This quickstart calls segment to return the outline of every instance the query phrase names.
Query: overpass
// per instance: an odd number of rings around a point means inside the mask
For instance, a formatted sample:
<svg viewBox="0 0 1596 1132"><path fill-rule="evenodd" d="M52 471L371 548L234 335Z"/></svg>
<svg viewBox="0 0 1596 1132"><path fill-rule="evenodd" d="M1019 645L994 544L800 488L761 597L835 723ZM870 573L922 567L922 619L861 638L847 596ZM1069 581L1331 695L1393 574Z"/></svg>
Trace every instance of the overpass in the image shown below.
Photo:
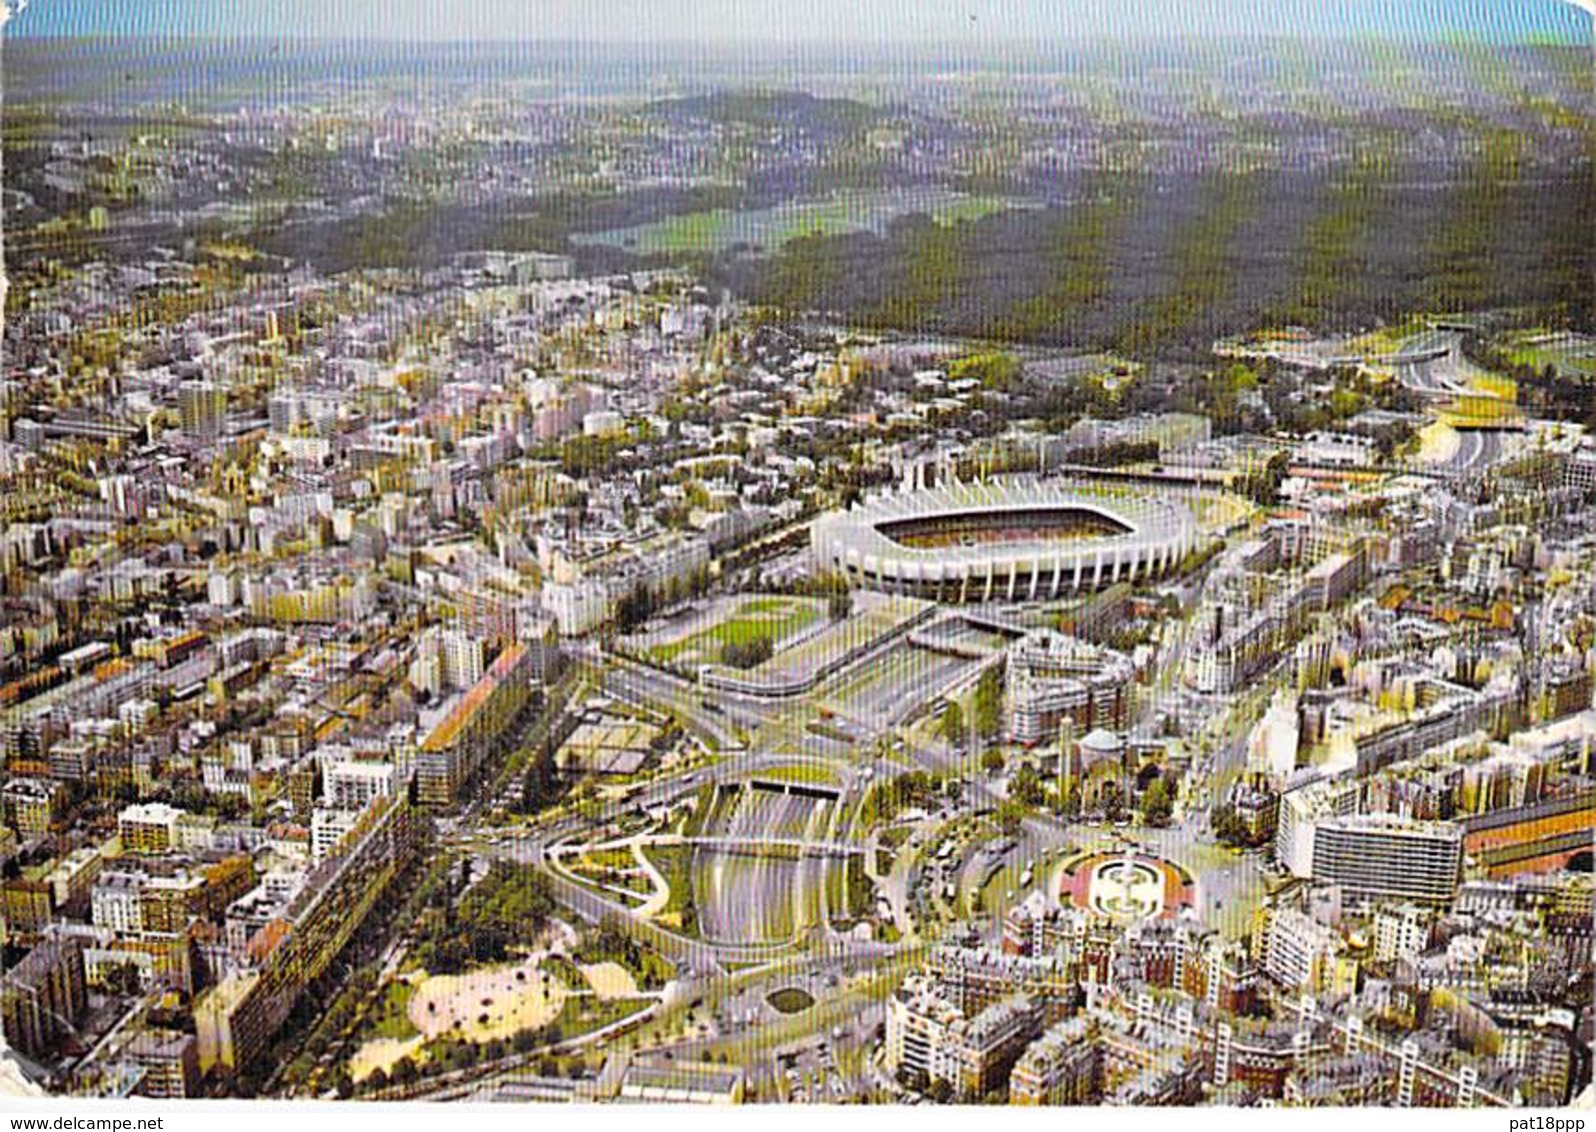
<svg viewBox="0 0 1596 1132"><path fill-rule="evenodd" d="M1333 357L1326 360L1326 368L1353 367L1366 364L1395 366L1418 365L1444 358L1451 352L1450 348L1436 347L1428 347L1403 350L1387 354L1346 355Z"/></svg>
<svg viewBox="0 0 1596 1132"><path fill-rule="evenodd" d="M587 923L613 922L620 930L678 965L703 973L724 973L726 964L760 964L807 953L791 941L756 944L735 944L712 942L674 932L636 914L635 908L575 881L550 866L545 834L535 835L522 845L528 857L511 855L514 861L538 868L548 881L555 900ZM826 957L844 960L861 960L897 954L902 944L872 941L825 940Z"/></svg>
<svg viewBox="0 0 1596 1132"><path fill-rule="evenodd" d="M844 857L862 855L865 850L862 846L788 838L752 836L737 837L729 836L698 835L688 837L656 839L653 843L662 845L679 844L711 849L728 854L760 855L767 851L804 856Z"/></svg>
<svg viewBox="0 0 1596 1132"><path fill-rule="evenodd" d="M748 788L770 792L801 796L823 801L835 801L841 798L843 791L836 788L786 781L775 781L768 779L752 778L747 781ZM740 784L734 781L718 783L723 788L735 788Z"/></svg>

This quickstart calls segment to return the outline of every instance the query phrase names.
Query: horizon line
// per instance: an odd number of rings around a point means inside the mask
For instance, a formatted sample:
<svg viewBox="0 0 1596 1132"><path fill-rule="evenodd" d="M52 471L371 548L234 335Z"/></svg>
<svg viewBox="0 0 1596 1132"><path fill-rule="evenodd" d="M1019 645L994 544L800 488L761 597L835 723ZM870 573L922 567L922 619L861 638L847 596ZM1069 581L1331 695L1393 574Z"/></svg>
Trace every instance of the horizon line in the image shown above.
<svg viewBox="0 0 1596 1132"><path fill-rule="evenodd" d="M409 36L376 32L347 35L326 35L314 33L273 34L261 32L158 34L65 34L54 31L28 31L14 28L0 35L0 47L7 43L69 43L103 46L174 43L239 44L279 43L477 46L540 45L599 47L613 46L705 48L766 47L883 48L973 46L1033 47L1041 51L1054 44L1106 44L1176 42L1278 42L1289 43L1412 42L1435 44L1554 46L1584 49L1588 43L1554 34L1497 35L1458 31L1380 30L1293 33L1274 31L1161 32L1152 30L1109 34L1064 32L1042 38L1011 33L972 32L967 36L939 36L859 41L831 37L747 36L707 39L510 35L489 37Z"/></svg>

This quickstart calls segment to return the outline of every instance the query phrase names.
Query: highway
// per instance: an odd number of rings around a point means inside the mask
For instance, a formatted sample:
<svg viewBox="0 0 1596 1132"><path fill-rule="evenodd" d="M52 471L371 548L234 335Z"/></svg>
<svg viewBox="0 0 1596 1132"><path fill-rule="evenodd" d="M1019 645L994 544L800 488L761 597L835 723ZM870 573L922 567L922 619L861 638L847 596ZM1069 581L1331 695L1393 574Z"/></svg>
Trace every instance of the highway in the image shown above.
<svg viewBox="0 0 1596 1132"><path fill-rule="evenodd" d="M736 731L764 722L764 716L745 709L706 711L703 706L703 697L696 685L640 664L615 658L605 658L599 685L605 693L622 702L654 711L668 711L679 719L685 729L705 743L710 750L723 753L741 749L743 744Z"/></svg>
<svg viewBox="0 0 1596 1132"><path fill-rule="evenodd" d="M482 855L540 869L548 879L554 896L565 907L590 924L608 920L622 924L631 935L689 971L705 976L724 973L726 964L755 964L769 962L793 954L796 946L791 940L768 944L712 942L685 936L658 926L633 914L630 906L574 882L550 868L547 849L556 834L554 829L522 834L507 833L485 842L477 839L474 850ZM894 954L897 946L872 942L836 939L827 941L823 955L841 961L869 959ZM579 831L580 826L570 825L561 830L566 836Z"/></svg>
<svg viewBox="0 0 1596 1132"><path fill-rule="evenodd" d="M869 665L867 673L853 668L837 676L819 691L820 697L860 727L875 735L898 725L917 709L946 695L949 689L973 677L988 661L956 657L901 643Z"/></svg>
<svg viewBox="0 0 1596 1132"><path fill-rule="evenodd" d="M1404 342L1396 364L1397 377L1402 385L1416 392L1430 396L1450 397L1466 390L1456 371L1456 355L1462 336L1450 331L1428 331ZM1439 356L1428 356L1440 352Z"/></svg>
<svg viewBox="0 0 1596 1132"><path fill-rule="evenodd" d="M977 769L972 754L953 750L929 725L903 725L917 710L972 683L985 661L956 659L903 645L831 678L809 695L773 703L701 688L669 674L609 657L586 657L593 684L616 699L673 715L711 750L712 761L631 788L608 814L679 806L696 800L706 783L743 785L797 764L813 768L817 785L828 777L841 796L834 802L806 794L746 789L696 836L691 867L699 936L673 931L638 913L636 901L583 884L551 867L550 847L601 835L610 818L555 810L526 828L496 829L468 816L447 839L478 854L542 870L558 903L580 920L612 922L678 966L672 1002L625 1042L691 1056L696 1050L773 1047L842 1024L868 1019L872 1033L883 994L949 926L986 911L985 936L995 942L1019 875L1034 863L1031 889L1052 885L1068 849L1139 847L1182 864L1195 875L1202 919L1234 939L1247 928L1248 908L1267 887L1259 857L1236 855L1214 843L1207 829L1207 805L1179 805L1170 829L1122 828L1034 813L1024 818L1004 853L976 855L989 836L965 840L947 865L958 890L950 908L942 899L943 879L922 907L914 892L954 813L992 812L1005 801L1005 786ZM894 856L893 868L877 882L902 938L892 943L839 935L831 921L846 910L830 906L849 853L863 849L873 872L875 842L848 828L862 792L910 767L955 775L965 782L963 795L946 816L929 818ZM1212 773L1189 775L1188 792L1216 791L1242 766L1247 723L1267 700L1268 678L1224 713L1215 700L1213 714L1234 718L1215 738ZM813 989L818 1005L801 1017L775 1018L759 1006L768 990L795 982ZM1163 659L1179 668L1189 625L1166 638ZM980 883L1001 869L983 907ZM761 1075L761 1095L782 1080ZM681 1015L689 1003L700 1020L689 1025ZM942 914L930 923L917 918L935 907ZM877 742L890 735L896 741L890 754Z"/></svg>
<svg viewBox="0 0 1596 1132"><path fill-rule="evenodd" d="M693 872L694 901L698 908L700 934L708 941L747 944L790 941L799 922L793 908L799 869L798 861L784 853L764 852L745 854L726 848L702 847L695 850ZM820 803L812 796L746 789L740 792L724 831L710 829L709 834L719 840L752 848L768 837L789 838L806 832Z"/></svg>
<svg viewBox="0 0 1596 1132"><path fill-rule="evenodd" d="M842 961L894 954L897 945L834 938L828 930L806 934L797 930L803 919L796 910L814 903L813 887L823 887L826 846L842 836L834 827L828 834L801 817L812 812L815 798L772 794L732 820L732 828L720 837L742 840L753 851L764 838L800 835L821 851L795 863L791 850L781 846L758 857L751 869L747 852L708 852L695 855L695 884L706 881L707 892L694 894L707 939L696 939L662 928L639 916L624 902L571 880L550 866L548 850L552 844L587 833L594 823L577 815L567 815L534 827L509 830L466 825L451 838L483 855L538 868L549 878L555 898L582 919L594 924L608 918L625 924L636 937L685 967L703 974L724 971L724 964L760 963L818 947L823 955ZM703 782L734 783L795 763L793 755L766 751L739 755L706 769L679 773L646 785L626 797L627 808L649 809L694 798ZM851 799L852 767L833 765L843 797L826 812L845 808ZM792 894L792 915L782 908L770 909L763 895L773 892ZM710 862L707 883L703 863Z"/></svg>
<svg viewBox="0 0 1596 1132"><path fill-rule="evenodd" d="M1402 385L1415 392L1438 399L1451 399L1460 395L1482 397L1477 380L1490 376L1473 364L1461 351L1462 336L1458 332L1432 330L1408 339L1403 345L1399 360L1396 365L1397 376ZM1510 441L1505 430L1464 428L1456 430L1459 446L1446 459L1429 465L1427 470L1448 477L1464 477L1478 474L1503 460L1510 448Z"/></svg>
<svg viewBox="0 0 1596 1132"><path fill-rule="evenodd" d="M719 829L704 829L690 869L701 939L653 924L620 896L595 890L549 867L549 846L595 832L599 820L558 813L529 828L510 831L467 827L455 839L470 841L476 852L539 868L548 876L556 899L584 921L614 920L690 973L713 978L729 966L801 959L824 966L887 958L918 942L909 896L919 872L914 853L937 842L914 840L882 886L906 943L892 944L837 936L829 921L843 909L828 908L827 875L843 865L827 848L853 846L846 823L865 784L861 756L886 734L902 737L901 766L959 775L966 782L962 811L994 810L1005 801L1004 786L974 768L972 756L953 750L928 728L899 727L914 711L974 679L985 662L946 657L906 645L834 676L809 696L775 702L702 689L681 678L617 658L587 656L588 665L603 664L595 684L616 699L671 713L723 758L706 768L684 770L630 791L622 804L631 809L649 809L693 800L705 783L738 784L795 762L826 769L842 795L835 804L801 794L744 790ZM1233 857L1208 839L1206 806L1182 806L1171 828L1119 830L1037 812L1023 819L1012 847L995 863L1022 869L1026 861L1056 860L1061 850L1078 846L1125 845L1127 836L1194 871L1204 918L1216 923L1262 889L1259 865L1253 858ZM1216 789L1240 768L1246 728L1233 729L1220 742L1212 781ZM960 912L970 907L971 887L986 873L964 856L956 859ZM839 733L818 734L810 728L824 717ZM893 774L893 760L876 760L878 777ZM1036 884L1049 882L1052 869L1037 869Z"/></svg>
<svg viewBox="0 0 1596 1132"><path fill-rule="evenodd" d="M1464 394L1479 397L1492 396L1481 391L1480 380L1493 376L1473 363L1462 351L1463 336L1456 331L1429 331L1406 340L1400 353L1392 357L1400 383L1413 391L1429 396L1448 398Z"/></svg>
<svg viewBox="0 0 1596 1132"><path fill-rule="evenodd" d="M1500 432L1473 429L1459 431L1460 445L1446 465L1447 471L1457 474L1468 474L1484 470L1499 461L1504 448L1503 437Z"/></svg>

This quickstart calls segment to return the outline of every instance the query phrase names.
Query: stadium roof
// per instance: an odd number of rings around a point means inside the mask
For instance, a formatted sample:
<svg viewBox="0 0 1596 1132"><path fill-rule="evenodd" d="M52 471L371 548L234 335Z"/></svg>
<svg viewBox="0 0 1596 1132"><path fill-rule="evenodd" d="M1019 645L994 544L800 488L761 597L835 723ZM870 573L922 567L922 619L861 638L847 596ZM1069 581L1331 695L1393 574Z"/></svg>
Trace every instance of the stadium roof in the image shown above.
<svg viewBox="0 0 1596 1132"><path fill-rule="evenodd" d="M958 484L886 496L849 511L827 515L816 523L816 543L840 541L858 555L903 563L916 562L930 567L1032 562L1040 555L1051 560L1061 549L1072 554L1120 550L1143 552L1196 539L1198 524L1191 510L1178 500L1124 487L1108 488L1022 477L978 483ZM881 530L884 525L907 520L979 514L1001 517L1004 512L1019 514L1049 510L1079 510L1126 528L1125 532L1094 535L1071 541L1066 547L1042 539L966 546L913 547L894 540Z"/></svg>

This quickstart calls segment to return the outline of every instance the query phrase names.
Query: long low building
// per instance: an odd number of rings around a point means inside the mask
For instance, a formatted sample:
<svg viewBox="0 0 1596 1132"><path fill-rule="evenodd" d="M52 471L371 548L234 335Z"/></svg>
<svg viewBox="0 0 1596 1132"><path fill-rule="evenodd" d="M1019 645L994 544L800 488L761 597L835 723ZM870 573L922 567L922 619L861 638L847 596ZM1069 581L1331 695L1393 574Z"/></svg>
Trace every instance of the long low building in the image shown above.
<svg viewBox="0 0 1596 1132"><path fill-rule="evenodd" d="M1312 871L1315 881L1340 885L1353 895L1447 904L1455 897L1462 876L1463 828L1455 823L1415 821L1387 814L1333 816L1317 824L1312 851Z"/></svg>
<svg viewBox="0 0 1596 1132"><path fill-rule="evenodd" d="M507 647L472 687L451 701L423 739L416 761L416 797L419 804L434 807L450 806L457 800L461 789L492 754L511 725L519 718L532 697L532 654L525 643L515 642Z"/></svg>
<svg viewBox="0 0 1596 1132"><path fill-rule="evenodd" d="M265 1053L304 992L333 962L416 851L417 830L409 804L380 796L285 906L275 910L245 943L246 965L233 970L196 1000L194 1010L200 1071L233 1074Z"/></svg>
<svg viewBox="0 0 1596 1132"><path fill-rule="evenodd" d="M952 485L885 496L852 510L824 515L811 528L811 549L817 567L841 574L860 587L944 601L963 602L1039 600L1169 575L1204 539L1193 512L1175 498L1027 477L1011 477L982 483Z"/></svg>

